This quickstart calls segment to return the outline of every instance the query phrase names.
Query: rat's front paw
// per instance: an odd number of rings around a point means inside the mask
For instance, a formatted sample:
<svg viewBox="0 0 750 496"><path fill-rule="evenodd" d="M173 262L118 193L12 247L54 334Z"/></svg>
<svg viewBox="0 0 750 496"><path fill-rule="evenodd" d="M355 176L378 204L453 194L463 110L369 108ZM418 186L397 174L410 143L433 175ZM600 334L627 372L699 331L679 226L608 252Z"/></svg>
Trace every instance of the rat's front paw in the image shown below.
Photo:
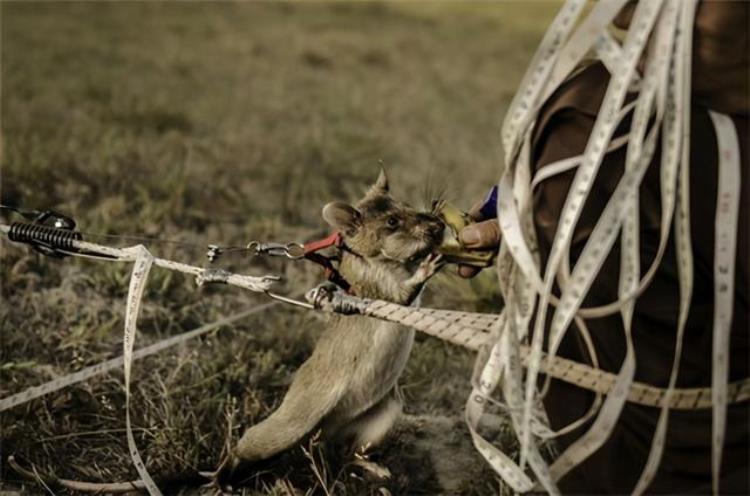
<svg viewBox="0 0 750 496"><path fill-rule="evenodd" d="M412 277L412 280L417 284L423 284L441 269L445 264L442 254L432 253L423 260Z"/></svg>
<svg viewBox="0 0 750 496"><path fill-rule="evenodd" d="M411 303L417 296L425 283L445 265L442 254L433 254L427 256L420 264L412 276L406 280L402 290L402 302Z"/></svg>

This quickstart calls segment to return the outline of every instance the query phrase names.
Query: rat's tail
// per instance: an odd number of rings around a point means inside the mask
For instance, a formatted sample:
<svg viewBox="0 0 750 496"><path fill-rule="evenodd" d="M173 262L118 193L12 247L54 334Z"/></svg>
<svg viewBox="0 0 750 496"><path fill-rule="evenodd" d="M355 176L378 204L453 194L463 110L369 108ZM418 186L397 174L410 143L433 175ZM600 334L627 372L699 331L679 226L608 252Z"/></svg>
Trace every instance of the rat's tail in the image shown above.
<svg viewBox="0 0 750 496"><path fill-rule="evenodd" d="M289 448L298 442L318 425L325 415L335 407L345 391L347 378L341 374L321 374L321 370L310 362L317 357L313 357L299 368L292 384L279 408L270 416L260 423L248 429L237 444L235 455L242 460L248 462L263 460L275 455Z"/></svg>

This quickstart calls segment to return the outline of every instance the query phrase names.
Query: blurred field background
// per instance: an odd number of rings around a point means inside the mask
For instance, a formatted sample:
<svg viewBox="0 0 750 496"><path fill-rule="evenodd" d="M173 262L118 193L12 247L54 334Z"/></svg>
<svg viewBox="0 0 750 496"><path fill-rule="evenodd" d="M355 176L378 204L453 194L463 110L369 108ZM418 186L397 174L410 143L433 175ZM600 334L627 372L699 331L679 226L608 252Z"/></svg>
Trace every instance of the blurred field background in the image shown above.
<svg viewBox="0 0 750 496"><path fill-rule="evenodd" d="M466 209L498 179L502 165L499 138L500 122L536 45L557 8L558 2L496 2L292 3L1 2L2 23L2 203L38 209L54 208L73 216L84 233L154 236L199 244L243 245L251 240L300 241L327 233L318 213L328 200L355 200L375 178L382 159L396 196L420 205L437 192ZM197 493L195 473L215 467L224 444L233 443L246 427L264 418L278 405L294 370L305 360L326 320L294 308L276 308L134 364L133 409L136 440L150 472L170 492ZM268 465L236 491L246 494L386 494L481 494L505 491L471 448L461 411L468 393L473 354L419 335L402 383L407 417L374 456L394 473L389 483L363 482L344 461L331 459L319 443L307 444L312 460L300 448ZM2 284L0 393L3 397L120 354L129 266L76 259L52 260L2 240L0 274ZM22 481L4 462L11 454L40 471L72 479L109 482L136 478L125 441L122 374L116 371L2 413L2 488L44 492L41 485ZM262 299L233 287L196 288L193 279L155 268L149 280L136 348L261 303ZM448 273L433 283L423 304L447 308L498 310L492 273L467 283ZM218 266L249 274L280 273L288 278L282 290L291 293L315 285L321 271L304 263L225 257ZM153 242L146 244L158 256L204 265L205 250ZM88 240L121 246L137 241L86 235ZM507 431L497 441L511 453L516 450Z"/></svg>

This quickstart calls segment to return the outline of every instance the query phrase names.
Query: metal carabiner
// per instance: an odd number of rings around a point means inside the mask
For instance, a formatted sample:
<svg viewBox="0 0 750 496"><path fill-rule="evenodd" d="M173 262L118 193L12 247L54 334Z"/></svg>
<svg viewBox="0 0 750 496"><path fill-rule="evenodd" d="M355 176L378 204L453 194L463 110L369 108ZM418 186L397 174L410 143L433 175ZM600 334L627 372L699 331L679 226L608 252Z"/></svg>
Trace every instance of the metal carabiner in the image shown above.
<svg viewBox="0 0 750 496"><path fill-rule="evenodd" d="M305 255L305 248L303 244L297 243L289 243L285 245L286 254L287 258L295 260L303 258Z"/></svg>
<svg viewBox="0 0 750 496"><path fill-rule="evenodd" d="M247 244L247 249L253 251L253 255L259 255L282 256L287 258L296 260L304 257L305 253L304 246L298 243L290 243L286 244L270 242L268 243L264 243L253 241Z"/></svg>

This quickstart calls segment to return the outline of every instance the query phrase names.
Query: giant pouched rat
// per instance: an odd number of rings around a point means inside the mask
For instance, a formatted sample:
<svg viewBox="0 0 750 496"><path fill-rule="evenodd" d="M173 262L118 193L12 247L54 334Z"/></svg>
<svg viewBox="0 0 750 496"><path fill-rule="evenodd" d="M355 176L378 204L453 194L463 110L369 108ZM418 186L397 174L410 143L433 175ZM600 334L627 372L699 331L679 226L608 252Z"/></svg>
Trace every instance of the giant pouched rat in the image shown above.
<svg viewBox="0 0 750 496"><path fill-rule="evenodd" d="M325 438L345 443L355 451L379 444L390 429L401 411L402 404L396 388L396 383L404 368L413 343L414 331L404 326L360 316L333 316L317 343L312 355L297 371L280 407L267 418L246 431L236 446L229 466L266 459L291 447L320 427ZM382 170L376 182L355 206L340 202L326 204L322 212L324 220L342 235L339 272L349 283L354 294L361 297L382 299L401 304L412 304L426 281L439 270L443 262L435 252L442 239L444 225L435 215L421 212L390 197L386 173Z"/></svg>

